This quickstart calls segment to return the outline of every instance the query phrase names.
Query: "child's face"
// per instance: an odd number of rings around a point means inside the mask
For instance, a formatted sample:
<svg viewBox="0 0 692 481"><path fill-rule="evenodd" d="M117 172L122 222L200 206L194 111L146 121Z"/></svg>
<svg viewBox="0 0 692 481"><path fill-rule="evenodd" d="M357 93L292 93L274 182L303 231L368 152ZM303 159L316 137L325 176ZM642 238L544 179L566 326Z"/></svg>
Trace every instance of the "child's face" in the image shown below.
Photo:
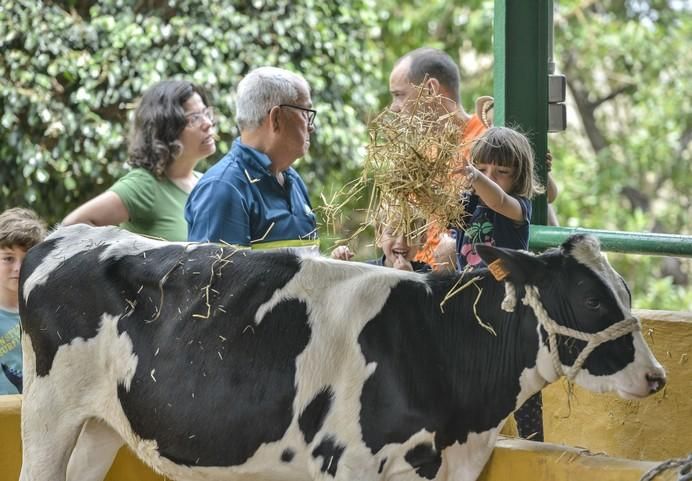
<svg viewBox="0 0 692 481"><path fill-rule="evenodd" d="M419 242L411 242L411 246L404 235L395 235L391 229L385 227L381 233L378 243L385 256L385 266L393 267L398 258L403 259L410 262L416 255L420 246Z"/></svg>
<svg viewBox="0 0 692 481"><path fill-rule="evenodd" d="M504 192L510 194L513 192L514 184L514 173L515 169L513 167L501 166L495 164L479 163L476 166L479 171L501 187Z"/></svg>
<svg viewBox="0 0 692 481"><path fill-rule="evenodd" d="M0 289L6 293L11 293L18 294L18 289L19 273L21 264L27 252L23 248L14 246L12 247L0 247Z"/></svg>

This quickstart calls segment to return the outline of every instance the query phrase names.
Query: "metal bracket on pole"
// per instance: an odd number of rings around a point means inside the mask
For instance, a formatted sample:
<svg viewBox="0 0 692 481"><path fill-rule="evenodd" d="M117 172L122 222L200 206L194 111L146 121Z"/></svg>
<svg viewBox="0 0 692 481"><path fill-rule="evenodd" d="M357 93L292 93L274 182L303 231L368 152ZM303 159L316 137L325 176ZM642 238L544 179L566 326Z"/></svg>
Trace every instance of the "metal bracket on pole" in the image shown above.
<svg viewBox="0 0 692 481"><path fill-rule="evenodd" d="M548 76L548 132L557 132L566 130L566 107L564 103L566 96L566 78L562 75L558 75L552 74Z"/></svg>

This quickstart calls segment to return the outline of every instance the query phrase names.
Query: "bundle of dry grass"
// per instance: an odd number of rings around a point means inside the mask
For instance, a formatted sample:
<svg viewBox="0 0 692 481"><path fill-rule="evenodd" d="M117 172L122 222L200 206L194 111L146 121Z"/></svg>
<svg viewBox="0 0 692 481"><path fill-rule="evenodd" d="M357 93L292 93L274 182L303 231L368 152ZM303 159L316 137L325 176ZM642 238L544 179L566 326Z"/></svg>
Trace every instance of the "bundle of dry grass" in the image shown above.
<svg viewBox="0 0 692 481"><path fill-rule="evenodd" d="M464 175L453 174L454 169L459 167L460 135L460 125L454 113L445 112L441 96L428 94L424 88L418 87L417 95L407 102L403 111L397 114L388 109L381 113L371 122L369 127L370 141L362 180L372 188L367 218L370 223L382 217L382 212L390 212L386 217L399 219L398 226L393 226L398 232L414 238L421 232L409 232L409 226L420 225L419 220L423 220L426 227L432 223L440 226L459 225L464 209L460 195L468 186Z"/></svg>
<svg viewBox="0 0 692 481"><path fill-rule="evenodd" d="M441 96L429 94L422 83L417 89L417 94L406 103L402 112L397 113L387 109L375 117L369 124L370 141L362 177L344 186L338 192L328 196L322 195L322 205L317 208L323 221L321 225L329 232L337 232L336 226L343 222L342 216L346 206L355 202L368 192L370 197L364 223L347 238L337 241L336 245L348 243L371 225L381 225L384 219L390 229L411 239L415 239L433 224L441 230L451 226L462 227L461 220L464 209L461 193L469 188L466 177L452 172L460 166L460 135L461 125L454 112L446 112Z"/></svg>

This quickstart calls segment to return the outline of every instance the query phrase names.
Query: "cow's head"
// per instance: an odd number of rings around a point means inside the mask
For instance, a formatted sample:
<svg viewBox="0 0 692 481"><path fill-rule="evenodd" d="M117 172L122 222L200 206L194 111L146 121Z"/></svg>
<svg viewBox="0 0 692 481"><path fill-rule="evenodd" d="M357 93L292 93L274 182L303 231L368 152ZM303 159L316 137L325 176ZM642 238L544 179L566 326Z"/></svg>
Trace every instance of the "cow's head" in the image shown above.
<svg viewBox="0 0 692 481"><path fill-rule="evenodd" d="M634 399L645 397L661 389L665 384L665 372L653 355L643 338L639 320L632 315L630 292L621 276L614 271L601 252L599 242L591 236L576 235L571 237L558 248L537 256L524 252L478 245L477 252L492 269L514 287L525 305L530 306L539 322L542 341L538 356L538 369L549 382L563 374L585 388L598 392L615 391L623 398Z"/></svg>

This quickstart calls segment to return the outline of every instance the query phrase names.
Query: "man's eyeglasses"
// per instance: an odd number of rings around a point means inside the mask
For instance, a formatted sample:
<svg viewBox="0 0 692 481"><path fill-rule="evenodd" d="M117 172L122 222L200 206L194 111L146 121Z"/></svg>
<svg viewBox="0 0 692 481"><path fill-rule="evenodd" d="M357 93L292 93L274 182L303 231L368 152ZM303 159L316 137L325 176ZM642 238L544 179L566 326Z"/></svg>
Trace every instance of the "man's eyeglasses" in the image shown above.
<svg viewBox="0 0 692 481"><path fill-rule="evenodd" d="M189 113L185 115L188 127L198 127L203 123L205 119L209 121L212 125L215 125L215 120L214 111L212 107L207 107L201 111Z"/></svg>
<svg viewBox="0 0 692 481"><path fill-rule="evenodd" d="M279 107L287 107L297 109L303 112L304 117L308 120L308 127L314 127L314 122L317 112L316 110L290 104L280 104Z"/></svg>

